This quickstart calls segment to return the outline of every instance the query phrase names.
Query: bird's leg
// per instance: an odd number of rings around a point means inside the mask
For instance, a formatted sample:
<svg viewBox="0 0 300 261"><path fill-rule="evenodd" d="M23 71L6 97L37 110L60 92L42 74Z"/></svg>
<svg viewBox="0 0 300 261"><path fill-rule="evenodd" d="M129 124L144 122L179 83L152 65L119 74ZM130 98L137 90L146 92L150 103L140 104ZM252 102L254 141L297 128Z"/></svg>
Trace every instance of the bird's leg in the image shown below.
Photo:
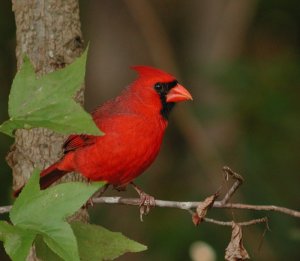
<svg viewBox="0 0 300 261"><path fill-rule="evenodd" d="M125 191L126 191L126 188L127 184L123 185L118 185L114 186L114 189L118 191L118 192Z"/></svg>
<svg viewBox="0 0 300 261"><path fill-rule="evenodd" d="M110 185L111 184L107 183L105 185L95 192L92 196L92 198L101 197L106 191Z"/></svg>
<svg viewBox="0 0 300 261"><path fill-rule="evenodd" d="M105 185L98 190L89 198L84 207L92 206L92 208L94 204L93 202L93 198L101 197L106 191L110 185L111 184L107 183Z"/></svg>
<svg viewBox="0 0 300 261"><path fill-rule="evenodd" d="M140 218L142 222L143 220L143 215L147 215L149 212L151 208L155 206L155 199L153 196L149 195L146 193L133 182L130 182L130 183L137 192L139 194L140 198Z"/></svg>

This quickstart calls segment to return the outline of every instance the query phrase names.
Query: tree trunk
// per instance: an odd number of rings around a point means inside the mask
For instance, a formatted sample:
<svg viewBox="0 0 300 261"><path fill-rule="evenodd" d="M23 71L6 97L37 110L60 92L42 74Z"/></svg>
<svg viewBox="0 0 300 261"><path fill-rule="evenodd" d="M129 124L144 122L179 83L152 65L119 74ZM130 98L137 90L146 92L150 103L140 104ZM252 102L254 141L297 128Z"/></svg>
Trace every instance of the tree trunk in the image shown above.
<svg viewBox="0 0 300 261"><path fill-rule="evenodd" d="M79 13L79 5L77 0L13 0L13 10L15 14L17 47L16 52L18 69L20 69L24 55L28 56L38 75L49 73L63 67L71 62L83 52L83 45ZM61 154L61 145L66 137L44 128L35 128L37 129L25 130L21 129L16 131L15 136L15 142L10 152L7 157L7 161L13 172L13 189L16 189L25 183L30 176L34 168L38 168L43 169L60 158ZM89 219L86 211L79 211L77 218L85 221ZM70 174L64 180L75 180L82 179L80 175ZM76 98L78 102L83 103L83 86ZM29 260L34 260L34 257L30 257Z"/></svg>

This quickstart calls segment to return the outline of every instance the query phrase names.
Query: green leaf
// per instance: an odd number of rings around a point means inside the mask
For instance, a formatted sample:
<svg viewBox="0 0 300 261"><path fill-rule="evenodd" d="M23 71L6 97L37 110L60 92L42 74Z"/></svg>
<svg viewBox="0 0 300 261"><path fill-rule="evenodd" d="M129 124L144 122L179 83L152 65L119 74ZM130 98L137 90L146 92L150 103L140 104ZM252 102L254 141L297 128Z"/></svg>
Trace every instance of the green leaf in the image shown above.
<svg viewBox="0 0 300 261"><path fill-rule="evenodd" d="M40 191L39 186L39 171L36 170L15 202L10 212L10 218L15 227L20 228L36 235L38 234L42 235L44 241L50 248L54 252L65 260L79 260L78 248L76 239L70 225L66 222L66 218L72 214L82 206L104 183L99 183L87 184L80 182L75 182L60 184L45 190Z"/></svg>
<svg viewBox="0 0 300 261"><path fill-rule="evenodd" d="M38 258L44 261L62 261L64 260L57 255L46 245L41 236L37 236L37 237L34 243L35 245L36 254Z"/></svg>
<svg viewBox="0 0 300 261"><path fill-rule="evenodd" d="M112 232L100 226L88 224L86 224L79 222L73 222L71 225L75 235L77 239L79 250L80 257L82 261L91 261L108 260L112 260L125 253L130 252L138 252L143 251L147 249L147 247L126 237L120 233L116 232Z"/></svg>
<svg viewBox="0 0 300 261"><path fill-rule="evenodd" d="M28 231L18 227L10 225L9 223L2 221L0 221L0 240L4 242L4 247L6 252L10 257L12 260L17 261L21 261L25 260L28 255L31 246L35 237L35 233L31 231Z"/></svg>
<svg viewBox="0 0 300 261"><path fill-rule="evenodd" d="M84 204L104 183L97 183L87 184L79 182L65 183L41 191L39 187L39 171L35 170L10 211L10 218L13 224L13 226L5 222L0 222L0 240L4 241L5 250L14 261L25 260L29 252L31 246L35 241L38 256L47 261L78 261L111 260L127 252L137 252L146 250L146 246L127 238L120 233L112 232L104 228L99 226L75 222L70 225L66 222L66 218L72 214Z"/></svg>
<svg viewBox="0 0 300 261"><path fill-rule="evenodd" d="M53 228L51 230L50 226L48 231L44 232L43 237L44 241L47 245L53 252L67 261L68 260L72 261L74 260L79 261L79 255L77 242L73 232L70 226L67 222L63 222L63 223L52 224Z"/></svg>
<svg viewBox="0 0 300 261"><path fill-rule="evenodd" d="M13 136L14 129L25 128L45 127L64 134L80 134L82 133L94 135L102 135L102 133L94 123L91 116L77 103L73 99L75 95L80 88L84 81L87 50L83 55L71 64L64 68L42 76L38 78L35 74L34 69L28 58L25 58L22 66L20 70L16 75L14 79L9 97L9 113L10 119L4 122L0 127L0 131L8 135Z"/></svg>
<svg viewBox="0 0 300 261"><path fill-rule="evenodd" d="M112 232L100 226L87 224L79 222L72 222L71 225L77 239L79 249L80 261L91 261L110 260L114 259L123 254L129 252L138 252L143 251L147 249L147 247L141 244L127 238L120 233ZM41 257L43 261L62 261L62 259L50 250L40 237L35 242L35 244L37 255L40 259Z"/></svg>

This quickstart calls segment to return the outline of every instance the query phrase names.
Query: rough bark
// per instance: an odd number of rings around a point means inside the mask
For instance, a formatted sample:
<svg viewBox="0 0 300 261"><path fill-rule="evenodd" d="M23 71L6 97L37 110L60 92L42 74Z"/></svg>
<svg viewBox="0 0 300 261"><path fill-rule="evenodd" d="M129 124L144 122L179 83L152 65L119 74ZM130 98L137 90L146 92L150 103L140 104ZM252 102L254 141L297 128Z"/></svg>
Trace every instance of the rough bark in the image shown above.
<svg viewBox="0 0 300 261"><path fill-rule="evenodd" d="M79 5L77 0L13 0L13 10L15 14L17 47L16 50L18 69L20 68L24 55L28 56L34 67L37 74L42 75L63 67L71 62L82 53L83 45L79 13ZM13 190L24 184L30 176L33 169L37 167L43 169L61 157L61 146L65 138L65 136L43 128L35 128L37 129L25 130L21 129L16 131L15 136L15 141L7 157L7 161L13 172ZM74 174L70 174L64 180L76 180L83 179L78 175ZM78 102L83 103L83 86L76 98ZM81 220L87 220L88 218L86 211L81 211L78 215Z"/></svg>

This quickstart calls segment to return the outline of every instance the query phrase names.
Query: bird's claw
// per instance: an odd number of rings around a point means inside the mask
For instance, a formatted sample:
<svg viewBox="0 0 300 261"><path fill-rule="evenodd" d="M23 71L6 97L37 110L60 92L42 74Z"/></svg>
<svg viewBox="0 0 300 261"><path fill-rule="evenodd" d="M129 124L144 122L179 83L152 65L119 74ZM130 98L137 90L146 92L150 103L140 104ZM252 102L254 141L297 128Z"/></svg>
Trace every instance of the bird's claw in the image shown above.
<svg viewBox="0 0 300 261"><path fill-rule="evenodd" d="M141 189L133 182L130 182L130 183L137 192L139 194L140 198L140 205L139 203L140 211L140 220L143 221L143 215L147 215L150 211L151 208L155 206L155 199L154 197L149 195L146 193Z"/></svg>
<svg viewBox="0 0 300 261"><path fill-rule="evenodd" d="M155 199L154 197L149 195L144 192L141 192L140 195L140 205L139 203L140 211L140 219L143 223L143 215L147 215L150 211L151 208L155 207Z"/></svg>

